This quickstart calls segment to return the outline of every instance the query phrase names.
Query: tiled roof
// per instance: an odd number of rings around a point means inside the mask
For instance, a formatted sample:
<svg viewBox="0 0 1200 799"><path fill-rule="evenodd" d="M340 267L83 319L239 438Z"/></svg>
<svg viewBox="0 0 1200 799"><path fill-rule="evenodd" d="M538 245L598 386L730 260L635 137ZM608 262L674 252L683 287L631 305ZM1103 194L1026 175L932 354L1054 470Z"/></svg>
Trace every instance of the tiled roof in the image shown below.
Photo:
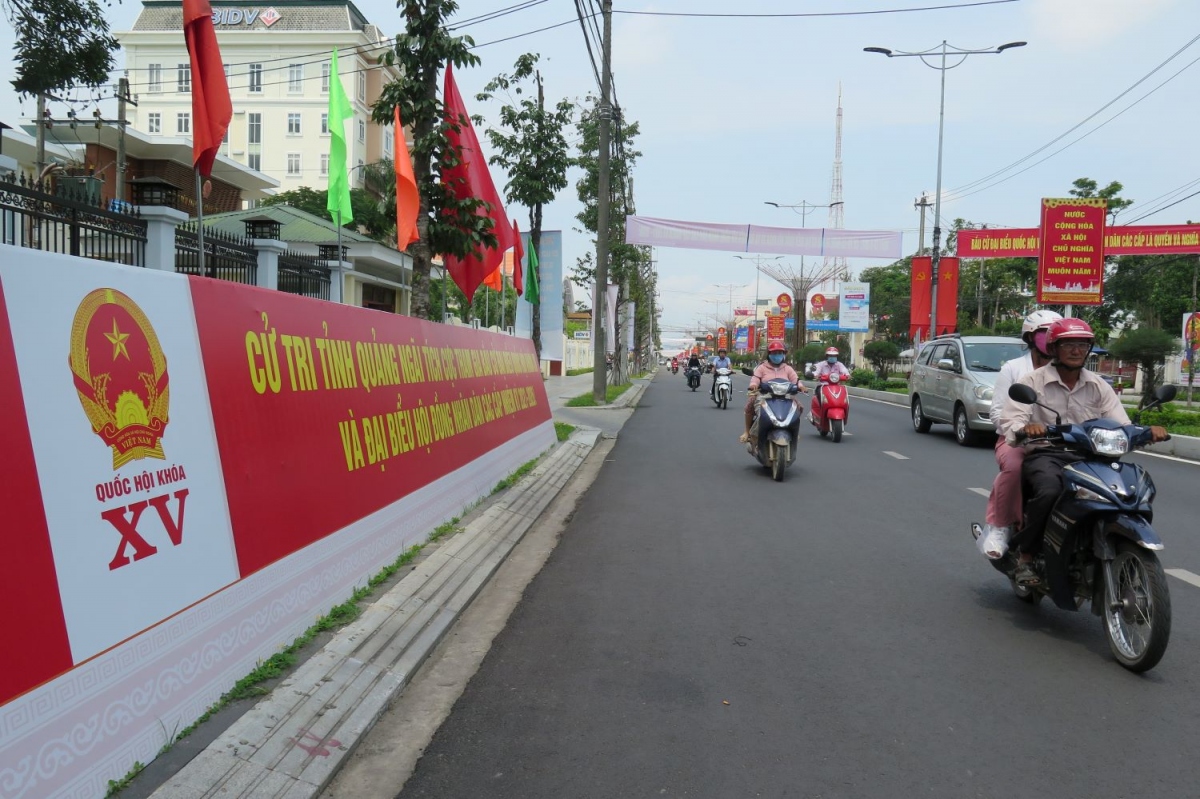
<svg viewBox="0 0 1200 799"><path fill-rule="evenodd" d="M333 222L288 205L271 205L220 214L205 215L205 228L211 227L229 235L245 236L245 219L267 217L281 224L281 240L288 243L327 244L335 243L337 238L337 227ZM342 235L344 244L361 243L376 243L373 239L344 228Z"/></svg>

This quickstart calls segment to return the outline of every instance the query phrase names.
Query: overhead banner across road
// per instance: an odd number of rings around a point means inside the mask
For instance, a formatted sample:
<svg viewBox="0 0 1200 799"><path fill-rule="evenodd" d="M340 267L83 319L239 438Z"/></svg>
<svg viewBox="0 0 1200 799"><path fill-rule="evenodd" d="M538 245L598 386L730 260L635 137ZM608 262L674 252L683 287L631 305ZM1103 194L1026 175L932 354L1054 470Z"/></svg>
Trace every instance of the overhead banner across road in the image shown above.
<svg viewBox="0 0 1200 799"><path fill-rule="evenodd" d="M1131 225L1107 227L1104 234L1104 256L1137 255L1167 255L1200 253L1200 225ZM964 258L1038 257L1040 250L1040 230L1036 228L1011 228L1007 229L961 230L957 235L957 254Z"/></svg>
<svg viewBox="0 0 1200 799"><path fill-rule="evenodd" d="M902 257L902 237L899 231L863 231L822 228L790 228L692 222L629 215L626 219L626 243L642 245L719 251L835 257L859 257L897 259Z"/></svg>

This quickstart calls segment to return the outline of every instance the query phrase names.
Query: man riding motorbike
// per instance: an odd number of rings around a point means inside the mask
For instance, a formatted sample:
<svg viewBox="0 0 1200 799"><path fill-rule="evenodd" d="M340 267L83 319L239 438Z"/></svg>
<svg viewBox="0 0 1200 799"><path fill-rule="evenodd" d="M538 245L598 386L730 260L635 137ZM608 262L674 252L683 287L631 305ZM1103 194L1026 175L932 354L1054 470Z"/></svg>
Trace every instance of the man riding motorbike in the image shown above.
<svg viewBox="0 0 1200 799"><path fill-rule="evenodd" d="M732 369L732 362L727 356L727 349L723 347L718 349L718 353L711 363L713 377L710 389L710 397L715 399L716 380L718 375L716 370L723 369Z"/></svg>
<svg viewBox="0 0 1200 799"><path fill-rule="evenodd" d="M839 349L831 346L825 352L826 359L815 366L814 373L814 379L820 382L823 376L827 378L831 375L838 374L839 380L844 381L849 379L850 373L847 367L839 361ZM814 391L814 402L822 403L822 391ZM814 421L810 412L809 422Z"/></svg>
<svg viewBox="0 0 1200 799"><path fill-rule="evenodd" d="M1021 492L1021 467L1025 457L1024 446L1011 446L1003 436L998 436L995 445L995 458L999 469L988 500L985 521L977 542L981 553L993 560L1001 558L1007 550L1013 527L1020 522L1022 513ZM1008 387L1026 375L1051 362L1046 342L1050 325L1063 317L1059 314L1048 310L1036 310L1027 316L1022 325L1021 337L1029 350L1025 356L1007 361L1002 367L995 383L990 414L992 422L999 429L1000 417L1008 396Z"/></svg>
<svg viewBox="0 0 1200 799"><path fill-rule="evenodd" d="M806 392L804 386L799 383L799 377L793 368L786 363L786 348L782 342L775 341L769 344L767 351L767 358L756 367L750 382L744 413L745 431L739 440L743 443L750 441L750 431L755 417L757 392L760 383L774 379L785 379L799 387L800 392Z"/></svg>
<svg viewBox="0 0 1200 799"><path fill-rule="evenodd" d="M1031 440L1044 436L1058 413L1063 424L1077 424L1094 418L1107 418L1126 426L1130 420L1113 389L1099 376L1083 367L1094 343L1094 333L1087 323L1077 318L1065 318L1053 322L1048 329L1046 344L1052 362L1024 376L1018 382L1031 386L1036 391L1040 405L1028 405L1007 400L1000 415L1001 431L1010 445L1016 445L1018 431ZM1047 519L1062 489L1064 466L1084 459L1083 455L1043 446L1034 441L1026 455L1022 470L1024 493L1024 524L1013 540L1020 553L1018 567L1012 578L1021 586L1037 585L1041 579L1034 567L1033 556L1040 551ZM1168 433L1162 426L1151 426L1153 442L1165 441Z"/></svg>

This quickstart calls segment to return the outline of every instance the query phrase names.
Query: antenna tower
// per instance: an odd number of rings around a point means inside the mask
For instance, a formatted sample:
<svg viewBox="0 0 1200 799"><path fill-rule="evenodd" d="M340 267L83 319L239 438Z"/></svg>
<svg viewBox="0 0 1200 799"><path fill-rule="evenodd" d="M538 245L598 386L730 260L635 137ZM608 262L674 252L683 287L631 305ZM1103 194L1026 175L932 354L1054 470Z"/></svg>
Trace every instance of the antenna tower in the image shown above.
<svg viewBox="0 0 1200 799"><path fill-rule="evenodd" d="M833 163L828 225L829 229L844 229L843 181L842 176L842 126L843 120L842 97L842 88L839 82L838 102L836 116L835 150ZM848 264L845 257L826 257L823 272L831 275L837 280L848 280L850 276Z"/></svg>

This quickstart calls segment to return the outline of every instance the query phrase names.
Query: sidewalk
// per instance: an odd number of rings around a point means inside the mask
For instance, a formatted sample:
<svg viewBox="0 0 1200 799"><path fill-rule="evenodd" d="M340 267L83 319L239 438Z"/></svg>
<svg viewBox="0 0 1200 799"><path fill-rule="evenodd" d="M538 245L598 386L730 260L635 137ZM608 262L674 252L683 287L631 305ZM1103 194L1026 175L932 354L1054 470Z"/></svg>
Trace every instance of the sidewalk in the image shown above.
<svg viewBox="0 0 1200 799"><path fill-rule="evenodd" d="M394 587L368 607L355 622L337 632L329 642L150 795L156 799L245 798L316 799L357 746L404 688L499 566L577 471L603 433L599 428L581 427L528 475L458 533L440 544ZM546 386L552 413L564 409L568 400L592 389L591 373L547 379ZM610 406L590 409L626 408L630 413L653 374L639 380Z"/></svg>

